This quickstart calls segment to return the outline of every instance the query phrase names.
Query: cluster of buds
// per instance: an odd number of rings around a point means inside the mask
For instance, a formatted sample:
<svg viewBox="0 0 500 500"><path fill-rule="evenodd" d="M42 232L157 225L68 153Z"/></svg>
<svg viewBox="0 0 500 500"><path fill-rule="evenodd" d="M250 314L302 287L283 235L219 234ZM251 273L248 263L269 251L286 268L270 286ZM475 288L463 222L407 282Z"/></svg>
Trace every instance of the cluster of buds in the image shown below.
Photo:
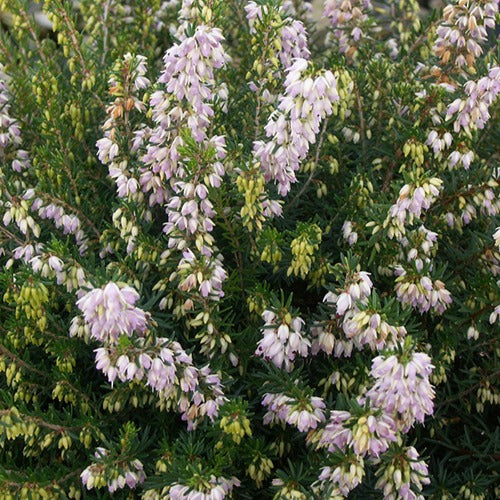
<svg viewBox="0 0 500 500"><path fill-rule="evenodd" d="M264 424L269 425L280 423L286 423L295 427L301 432L306 432L310 430L316 429L319 424L325 421L324 411L326 407L325 403L321 398L312 396L308 397L303 395L299 398L295 399L283 393L266 393L262 401L262 405L268 410L263 419Z"/></svg>
<svg viewBox="0 0 500 500"><path fill-rule="evenodd" d="M122 205L115 210L112 215L113 227L118 230L120 234L120 238L127 243L126 250L127 254L132 253L136 247L136 242L139 231L138 221L136 215L130 205ZM115 242L110 245L110 249L106 247L100 251L104 256L106 252L114 250ZM144 219L148 220L147 215ZM143 213L146 215L147 212Z"/></svg>
<svg viewBox="0 0 500 500"><path fill-rule="evenodd" d="M115 464L112 470L106 463L106 459L110 452L104 448L98 447L95 453L96 462L84 469L80 476L83 484L88 490L107 486L109 492L113 493L126 486L132 490L138 485L142 484L146 478L143 468L143 464L137 459L130 462Z"/></svg>
<svg viewBox="0 0 500 500"><path fill-rule="evenodd" d="M272 201L268 200L265 190L265 182L264 177L258 169L260 165L256 164L250 169L246 171L242 171L236 180L238 191L244 198L244 204L240 211L241 220L243 225L251 232L256 230L261 232L265 218L274 215L281 215L281 205L276 201Z"/></svg>
<svg viewBox="0 0 500 500"><path fill-rule="evenodd" d="M495 384L491 384L490 381L487 379L481 381L480 386L476 393L476 408L479 413L483 412L486 404L490 403L489 404L493 406L500 404L500 392Z"/></svg>
<svg viewBox="0 0 500 500"><path fill-rule="evenodd" d="M360 484L365 474L364 459L358 455L347 453L340 463L333 466L327 466L322 468L317 482L313 484L313 490L320 497L321 492L328 488L329 494L329 498L344 498L348 496L350 491L354 489Z"/></svg>
<svg viewBox="0 0 500 500"><path fill-rule="evenodd" d="M476 481L468 481L460 487L459 492L460 497L469 500L485 500L486 496L483 492L483 487L479 485ZM497 497L500 490L496 488L494 493Z"/></svg>
<svg viewBox="0 0 500 500"><path fill-rule="evenodd" d="M146 106L136 94L141 91L150 87L150 82L145 76L147 69L146 57L140 55L134 56L127 52L122 60L118 61L114 69L114 73L109 82L110 88L109 93L116 98L106 109L108 117L103 126L104 137L97 141L98 155L101 162L108 165L109 175L115 181L118 197L138 200L142 199L137 173L131 170L128 159L130 153L136 153L143 141L145 129L136 130L133 135L130 131L129 114L133 109L141 113L146 113Z"/></svg>
<svg viewBox="0 0 500 500"><path fill-rule="evenodd" d="M224 433L230 435L232 439L235 443L239 444L241 443L241 439L245 437L245 435L251 436L252 433L250 425L250 421L245 415L236 414L230 415L223 416L219 424Z"/></svg>
<svg viewBox="0 0 500 500"><path fill-rule="evenodd" d="M277 55L283 67L286 68L290 67L295 59L299 58L308 59L310 54L307 44L307 34L302 22L295 20L288 16L282 4L276 7L269 5L260 5L253 1L251 1L245 6L246 16L250 26L250 31L252 34L264 29L268 29L270 17L272 23L279 27L275 44L277 51Z"/></svg>
<svg viewBox="0 0 500 500"><path fill-rule="evenodd" d="M322 237L322 232L320 227L315 224L303 224L298 227L299 235L291 241L292 261L287 271L287 276L294 275L305 279L310 270L313 263L314 255L315 251L318 250Z"/></svg>
<svg viewBox="0 0 500 500"><path fill-rule="evenodd" d="M409 157L416 166L423 166L425 159L425 153L428 152L428 145L432 145L435 153L444 148L449 140L449 138L445 133L441 139L436 132L434 137L434 131L432 131L424 145L414 138L409 139L403 146L403 153L405 158Z"/></svg>
<svg viewBox="0 0 500 500"><path fill-rule="evenodd" d="M255 354L273 362L278 368L285 367L286 371L291 371L293 368L293 362L297 355L304 357L307 356L310 346L309 340L303 336L302 330L305 322L299 317L294 317L285 309L278 313L266 309L262 314L265 324L263 337L259 342Z"/></svg>
<svg viewBox="0 0 500 500"><path fill-rule="evenodd" d="M44 331L47 322L46 311L46 307L49 301L49 291L43 283L39 282L32 282L34 283L25 282L20 288L16 286L6 292L3 299L8 302L13 301L16 305L16 318L22 314L29 320L35 322L40 331Z"/></svg>
<svg viewBox="0 0 500 500"><path fill-rule="evenodd" d="M468 132L478 129L483 129L485 125L491 117L489 110L490 106L495 102L496 98L500 92L500 66L495 66L489 70L488 76L483 77L477 81L468 81L464 86L464 91L467 97L464 99L458 98L451 103L447 108L446 119L450 120L456 115L454 123L454 128L455 132L459 132L461 128Z"/></svg>
<svg viewBox="0 0 500 500"><path fill-rule="evenodd" d="M428 355L420 352L416 352L409 355L381 355L373 359L370 373L375 381L374 385L364 394L363 399L369 398L371 406L381 408L387 414L391 415L397 426L398 430L407 433L416 421L422 423L427 415L433 414L433 401L435 394L429 379L434 368Z"/></svg>
<svg viewBox="0 0 500 500"><path fill-rule="evenodd" d="M419 460L419 455L417 451L414 447L407 447L402 450L395 453L392 460L382 462L376 472L378 479L376 483L376 488L383 491L384 499L391 500L395 500L401 498L408 500L423 500L424 496L420 494L423 486L429 484L428 469L426 464L423 460Z"/></svg>
<svg viewBox="0 0 500 500"><path fill-rule="evenodd" d="M10 115L10 104L11 96L8 84L8 78L4 71L4 66L0 62L0 159L4 162L10 162L11 168L18 173L30 167L28 152L19 148L22 144L21 130L18 121Z"/></svg>
<svg viewBox="0 0 500 500"><path fill-rule="evenodd" d="M257 487L260 489L266 477L268 477L274 467L272 460L264 456L259 453L252 461L248 467L247 472L251 479L255 481Z"/></svg>
<svg viewBox="0 0 500 500"><path fill-rule="evenodd" d="M346 53L348 56L352 56L356 50L356 46L365 35L363 30L368 20L368 12L372 10L371 0L325 0L324 5L324 16L328 18L333 28L333 35L342 53Z"/></svg>
<svg viewBox="0 0 500 500"><path fill-rule="evenodd" d="M401 303L410 305L421 313L427 312L432 309L439 314L443 314L452 302L451 293L445 288L445 284L440 280L433 280L428 276L422 276L418 274L408 273L402 266L397 266L395 270L396 280L395 291L398 299Z"/></svg>
<svg viewBox="0 0 500 500"><path fill-rule="evenodd" d="M180 9L178 15L178 26L176 32L174 30L175 38L180 39L185 38L185 33L188 28L194 24L202 23L205 24L211 24L213 16L213 11L223 1L219 0L168 0L166 1L174 5L171 6L176 8L180 5Z"/></svg>
<svg viewBox="0 0 500 500"><path fill-rule="evenodd" d="M229 479L222 477L217 477L212 474L209 479L196 476L193 478L193 482L198 479L199 485L186 485L179 483L174 483L169 487L168 494L168 498L175 500L220 500L231 495L234 488L240 486L240 482L235 476Z"/></svg>
<svg viewBox="0 0 500 500"><path fill-rule="evenodd" d="M179 343L170 341L164 338L156 338L154 345L149 345L143 337L127 344L109 345L96 349L96 368L102 371L112 385L117 378L123 382L135 380L139 382L145 380L147 385L158 394L162 406L175 408L182 413L182 419L187 421L188 429L194 429L199 421L206 416L212 421L218 414L218 409L225 401L219 376L211 372L208 366L198 369L193 364L192 357L186 353Z"/></svg>
<svg viewBox="0 0 500 500"><path fill-rule="evenodd" d="M287 70L287 76L285 80L285 94L280 96L278 108L271 116L265 128L267 137L271 139L267 142L260 140L254 142L254 158L260 162L267 183L273 180L277 181L279 194L285 196L296 181L295 171L299 170L300 163L308 154L310 145L316 141L316 136L319 132L321 121L333 113L333 104L340 99L336 88L336 80L332 72L325 71L317 75L311 74L310 66L307 60L299 57Z"/></svg>
<svg viewBox="0 0 500 500"><path fill-rule="evenodd" d="M476 59L483 53L481 46L488 40L487 28L495 30L495 17L498 11L498 0L485 1L458 0L453 4L447 5L443 11L443 23L437 27L437 38L434 45L434 54L441 59L442 64L449 64L461 68L466 65L470 68L474 68Z"/></svg>
<svg viewBox="0 0 500 500"><path fill-rule="evenodd" d="M283 256L282 249L282 235L274 228L268 227L263 231L261 232L257 240L258 247L262 249L260 255L260 261L275 265L281 261Z"/></svg>

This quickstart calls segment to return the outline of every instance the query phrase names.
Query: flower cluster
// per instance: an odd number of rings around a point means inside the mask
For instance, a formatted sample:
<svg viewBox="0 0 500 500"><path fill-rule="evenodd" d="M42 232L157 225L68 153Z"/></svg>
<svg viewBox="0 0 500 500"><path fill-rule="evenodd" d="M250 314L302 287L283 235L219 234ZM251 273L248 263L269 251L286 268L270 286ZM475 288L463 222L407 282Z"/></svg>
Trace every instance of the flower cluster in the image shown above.
<svg viewBox="0 0 500 500"><path fill-rule="evenodd" d="M284 68L290 67L296 58L308 59L310 55L307 43L307 34L303 24L299 21L287 16L285 11L283 17L282 25L279 30L279 47L278 56ZM250 26L250 32L254 33L258 31L263 23L264 18L270 15L270 5L258 5L255 1L251 1L245 6L246 16ZM281 5L277 14L282 14L283 7Z"/></svg>
<svg viewBox="0 0 500 500"><path fill-rule="evenodd" d="M218 414L218 409L225 401L219 376L212 373L208 366L199 369L194 366L191 355L187 354L178 342L173 342L163 338L157 338L153 345L149 345L144 338L140 338L126 347L113 345L109 345L96 349L96 368L102 371L112 385L117 377L122 382L135 380L139 382L144 380L147 386L158 394L162 406L176 408L182 415L182 419L187 421L188 429L194 429L199 421L206 415L213 421Z"/></svg>
<svg viewBox="0 0 500 500"><path fill-rule="evenodd" d="M355 343L359 349L366 343L370 343L375 339L368 340L366 334L373 336L376 332L366 332L360 335L356 341L352 339L362 333L355 327L358 323L351 323L352 319L360 310L357 304L365 305L371 293L373 284L367 272L362 271L353 273L346 279L346 283L342 289L336 291L340 293L328 292L322 300L327 303L330 314L330 320L325 323L315 323L311 328L313 339L311 350L313 356L322 351L329 355L333 353L335 357L350 356ZM349 326L351 339L345 335L347 331L343 328ZM336 333L344 330L344 336L337 337ZM364 323L358 326L364 329Z"/></svg>
<svg viewBox="0 0 500 500"><path fill-rule="evenodd" d="M393 443L399 442L400 433L407 433L416 421L423 422L426 415L433 414L433 405L434 391L429 381L433 368L429 357L424 353L415 352L410 354L403 354L405 361L400 360L399 355L379 356L373 360L371 373L374 383L372 387L364 391L358 399L359 406L353 411L335 410L330 413L330 417L325 426L308 435L308 441L319 449L325 448L332 454L339 452L343 453L343 461L335 467L324 467L314 487L322 491L330 482L338 495L345 495L359 484L364 475L363 457L369 456L374 463L379 463L380 457L388 451ZM404 452L405 460L382 466L377 473L380 477L376 486L384 491L386 498L397 498L389 494L394 490L399 491L403 498L416 498L410 488L422 489L422 485L429 483L426 463L417 460L419 455L414 448L407 448ZM275 411L283 411L279 405Z"/></svg>
<svg viewBox="0 0 500 500"><path fill-rule="evenodd" d="M3 224L7 227L13 222L14 222L23 235L27 236L31 233L36 237L40 236L41 229L39 225L30 214L30 209L28 201L32 196L32 192L26 192L21 199L8 195L8 201L2 202L1 207L5 210L2 219Z"/></svg>
<svg viewBox="0 0 500 500"><path fill-rule="evenodd" d="M332 33L338 44L340 51L348 55L352 55L359 40L365 36L363 29L368 19L368 13L373 8L370 0L325 0L324 5L324 16L328 18L333 28Z"/></svg>
<svg viewBox="0 0 500 500"><path fill-rule="evenodd" d="M157 90L151 97L152 114L156 127L150 132L148 149L141 159L146 164L140 179L153 189L153 202L164 204L167 216L164 231L169 237L167 255L174 249L181 252L177 271L171 275L171 281L177 280L180 291L189 294L181 313L185 314L197 304L202 306L206 313L207 334L202 338L203 352L213 355L215 344L220 344L223 353L227 348L228 340L221 337L212 342L216 334L213 325L213 306L209 302L218 300L223 296L222 283L226 278L226 273L222 265L222 257L219 253L211 233L214 227L215 209L209 198L210 191L220 187L225 170L222 160L226 157L226 145L224 136L207 137L207 129L214 115L214 103L226 100L226 90L222 87L216 88L214 70L222 68L229 60L222 44L224 39L219 29L199 24L191 36L187 36L188 30L182 33L182 40L167 50L164 59L165 67L157 83L165 85L167 91ZM199 322L195 317L190 326Z"/></svg>
<svg viewBox="0 0 500 500"><path fill-rule="evenodd" d="M151 191L150 204L160 204L169 198L168 187L164 184L167 180L171 185L187 176L178 162L181 158L178 148L185 143L179 132L186 125L195 141L202 142L206 137L206 130L214 113L212 102L217 95L224 100L226 96L224 88L215 89L214 69L222 68L229 60L222 46L223 36L219 29L202 25L197 27L193 36L186 37L179 43L172 46L166 53L164 59L165 66L158 82L166 85L166 91L158 90L152 94L150 101L155 127L150 133L149 142L146 153L142 158L146 167L142 169L140 181L143 190Z"/></svg>
<svg viewBox="0 0 500 500"><path fill-rule="evenodd" d="M339 100L336 85L336 81L331 71L325 71L316 76L310 73L309 64L305 59L299 58L288 68L285 83L285 94L280 96L278 108L271 116L265 128L267 137L271 139L267 142L260 140L254 142L254 156L260 163L267 183L272 180L277 181L279 194L285 196L289 191L292 185L296 180L295 172L299 169L300 163L307 155L310 145L316 142L316 136L319 132L321 121L333 113L333 104Z"/></svg>
<svg viewBox="0 0 500 500"><path fill-rule="evenodd" d="M83 484L88 490L107 486L109 492L113 493L126 486L132 490L138 485L142 484L146 478L141 461L137 459L130 462L122 463L115 467L110 471L104 459L109 455L109 451L104 448L100 447L95 450L95 457L98 461L90 465L84 469L80 476Z"/></svg>
<svg viewBox="0 0 500 500"><path fill-rule="evenodd" d="M345 289L338 294L330 293L326 294L323 300L336 306L336 312L338 316L342 316L346 314L347 311L353 309L357 301L364 303L371 293L373 284L370 278L370 274L364 271L360 271L353 274L348 283L346 284Z"/></svg>
<svg viewBox="0 0 500 500"><path fill-rule="evenodd" d="M428 476L428 468L426 464L423 460L419 460L419 455L417 451L414 447L406 447L402 451L398 451L395 455L393 460L384 462L379 467L376 472L378 479L376 483L376 488L382 490L385 499L390 500L394 500L401 498L408 500L423 500L424 496L420 494L423 487L431 482Z"/></svg>
<svg viewBox="0 0 500 500"><path fill-rule="evenodd" d="M179 262L178 271L181 280L179 285L179 289L186 292L190 292L193 290L198 290L202 297L209 297L216 300L224 295L222 288L222 284L227 275L222 265L221 255L212 256L208 259L203 254L197 257L190 249L183 251L182 258Z"/></svg>
<svg viewBox="0 0 500 500"><path fill-rule="evenodd" d="M168 247L183 250L190 240L196 236L201 235L203 243L200 253L209 257L212 252L211 248L213 238L207 234L213 231L215 213L213 205L208 198L209 188L216 188L221 185L224 172L224 167L221 161L225 156L225 139L221 136L214 136L206 142L206 151L211 153L213 162L206 167L198 166L199 170L191 173L188 168L179 167L178 171L179 179L173 185L173 192L166 205L168 221L164 226L164 232L169 235ZM196 179L201 176L205 181Z"/></svg>
<svg viewBox="0 0 500 500"><path fill-rule="evenodd" d="M437 28L437 38L434 45L434 52L441 60L442 64L449 64L454 67L462 68L464 66L473 67L476 60L483 52L481 47L488 39L487 29L495 29L495 17L498 11L498 0L485 1L457 0L452 4L446 5L443 11L443 22Z"/></svg>
<svg viewBox="0 0 500 500"><path fill-rule="evenodd" d="M403 237L400 241L406 255L406 261L413 264L418 272L422 271L425 263L431 264L431 256L436 249L437 243L437 233L429 230L423 225L422 225L415 230L406 233L406 237Z"/></svg>
<svg viewBox="0 0 500 500"><path fill-rule="evenodd" d="M333 453L339 450L344 452L348 449L352 449L356 455L363 457L368 456L376 458L388 449L391 442L395 442L397 437L397 425L393 418L383 410L375 407L371 408L359 415L347 411L335 410L331 412L329 420L324 428L313 438L318 448L326 448L329 452Z"/></svg>
<svg viewBox="0 0 500 500"><path fill-rule="evenodd" d="M69 292L90 286L86 279L86 274L82 267L74 260L64 260L52 252L47 250L43 244L39 243L32 244L29 243L19 246L14 249L12 253L12 258L6 263L6 268L10 268L16 260L20 261L29 266L35 273L39 273L40 277L54 279L58 285L64 285Z"/></svg>
<svg viewBox="0 0 500 500"><path fill-rule="evenodd" d="M30 164L28 152L20 148L22 144L21 129L18 121L10 115L10 106L11 96L8 84L8 78L4 71L4 66L0 62L0 157L3 161L9 161L12 169L16 172L20 172L30 167Z"/></svg>
<svg viewBox="0 0 500 500"><path fill-rule="evenodd" d="M128 157L125 153L135 153L142 144L146 130L142 128L134 131L134 135L127 131L130 111L135 110L141 113L146 113L146 106L136 93L150 87L150 81L146 78L147 66L146 58L140 55L134 56L128 53L115 66L113 75L109 81L111 95L115 97L114 102L107 107L108 118L104 124L103 128L105 136L97 141L98 155L101 162L108 165L109 175L115 182L118 196L122 198L141 199L139 182L136 173L130 169ZM127 144L121 144L122 134Z"/></svg>
<svg viewBox="0 0 500 500"><path fill-rule="evenodd" d="M297 355L304 357L307 356L310 346L309 340L303 336L302 330L305 322L299 317L293 317L288 313L279 316L276 312L266 310L261 314L265 322L263 338L259 342L255 354L273 362L280 369L283 365L287 371L291 371L293 367L293 362Z"/></svg>
<svg viewBox="0 0 500 500"><path fill-rule="evenodd" d="M448 157L449 164L449 168L453 168L461 163L464 169L468 170L470 166L474 159L474 155L473 151L466 149L461 150L456 150L452 151Z"/></svg>
<svg viewBox="0 0 500 500"><path fill-rule="evenodd" d="M420 352L410 354L409 359L403 361L396 354L379 356L372 360L371 376L375 379L375 384L365 393L364 398L369 398L371 405L382 409L393 417L398 427L406 434L416 421L422 423L427 415L433 414L433 401L435 393L430 383L429 378L434 368L428 355Z"/></svg>
<svg viewBox="0 0 500 500"><path fill-rule="evenodd" d="M437 156L444 150L450 147L453 141L453 137L451 133L446 132L441 135L435 130L432 130L428 135L427 139L426 144L431 147L435 155Z"/></svg>
<svg viewBox="0 0 500 500"><path fill-rule="evenodd" d="M471 131L477 129L483 129L486 123L490 118L489 108L493 103L500 92L500 66L495 66L489 70L488 76L484 76L476 82L471 80L466 83L464 87L464 91L467 96L466 99L457 98L447 107L446 119L450 120L455 114L454 128L455 132L459 132L461 128L467 131Z"/></svg>
<svg viewBox="0 0 500 500"><path fill-rule="evenodd" d="M168 498L175 500L220 500L231 494L234 488L240 486L240 482L235 476L229 479L222 477L216 477L215 475L211 475L209 480L204 480L200 489L190 486L178 483L174 483L169 487Z"/></svg>
<svg viewBox="0 0 500 500"><path fill-rule="evenodd" d="M325 421L324 411L326 406L323 400L318 397L303 397L297 400L282 393L266 393L262 401L262 405L268 410L263 419L264 424L270 425L283 422L296 427L301 432L306 432L312 429L316 429L319 424Z"/></svg>
<svg viewBox="0 0 500 500"><path fill-rule="evenodd" d="M74 235L80 254L84 254L88 248L89 238L82 228L82 224L79 217L75 214L67 214L62 206L55 203L46 203L40 198L35 198L32 203L31 208L32 211L36 211L41 219L48 219L53 221L56 228L61 229L64 235L69 234Z"/></svg>
<svg viewBox="0 0 500 500"><path fill-rule="evenodd" d="M442 180L436 177L432 177L417 184L406 184L401 188L397 202L390 208L387 220L385 221L384 225L390 225L388 232L389 238L398 237L402 237L405 232L405 225L413 222L415 218L419 218L423 211L429 209L439 195L442 184Z"/></svg>
<svg viewBox="0 0 500 500"><path fill-rule="evenodd" d="M214 114L214 110L211 102L216 96L214 69L221 69L229 60L222 45L224 38L220 30L199 24L192 36L187 37L167 50L164 59L164 69L158 81L166 86L166 92L159 90L152 95L153 118L157 125L150 140L147 154L144 159L145 163L152 168L155 173L160 172L169 180L175 173L178 158L177 147L181 140L178 135L176 141L168 132L170 128L176 129L179 124L186 124L195 140L199 143L206 138L206 131Z"/></svg>
<svg viewBox="0 0 500 500"><path fill-rule="evenodd" d="M102 342L116 343L119 336L123 334L130 336L135 332L142 334L146 331L148 318L146 313L135 305L139 298L137 291L129 286L119 287L115 282L110 282L102 288L95 288L85 293L81 292L77 305L82 313L85 321L89 325L91 337Z"/></svg>
<svg viewBox="0 0 500 500"><path fill-rule="evenodd" d="M394 344L399 340L405 337L407 332L405 326L394 326L384 321L378 311L362 310L357 312L353 311L353 314L346 315L342 327L347 338L352 340L355 348L361 351L366 345L372 350L381 350Z"/></svg>
<svg viewBox="0 0 500 500"><path fill-rule="evenodd" d="M440 280L432 280L429 276L409 273L402 266L397 266L395 270L396 278L395 292L399 301L404 304L408 304L417 309L421 313L427 312L431 309L435 310L438 314L442 314L449 306L452 302L451 293L445 288L445 284Z"/></svg>
<svg viewBox="0 0 500 500"><path fill-rule="evenodd" d="M337 465L322 467L318 480L313 486L314 491L319 493L324 491L329 486L329 490L330 498L344 498L348 496L349 492L356 488L360 484L365 475L364 458L359 456L348 454L345 459Z"/></svg>

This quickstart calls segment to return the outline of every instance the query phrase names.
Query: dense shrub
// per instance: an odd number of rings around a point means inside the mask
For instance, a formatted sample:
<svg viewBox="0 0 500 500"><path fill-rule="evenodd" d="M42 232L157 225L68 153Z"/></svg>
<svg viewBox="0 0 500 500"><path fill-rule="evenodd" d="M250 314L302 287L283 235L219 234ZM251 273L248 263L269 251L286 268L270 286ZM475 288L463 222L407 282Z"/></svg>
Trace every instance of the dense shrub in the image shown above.
<svg viewBox="0 0 500 500"><path fill-rule="evenodd" d="M494 42L498 0L458 0L438 14L421 14L416 1L325 0L323 23L314 23L306 3L292 1L130 0L46 0L35 17L24 0L0 1L5 25L0 38L0 224L2 296L0 334L0 485L2 498L117 497L216 499L225 498L495 498L499 447L497 420L499 288L498 122L496 116L500 77Z"/></svg>

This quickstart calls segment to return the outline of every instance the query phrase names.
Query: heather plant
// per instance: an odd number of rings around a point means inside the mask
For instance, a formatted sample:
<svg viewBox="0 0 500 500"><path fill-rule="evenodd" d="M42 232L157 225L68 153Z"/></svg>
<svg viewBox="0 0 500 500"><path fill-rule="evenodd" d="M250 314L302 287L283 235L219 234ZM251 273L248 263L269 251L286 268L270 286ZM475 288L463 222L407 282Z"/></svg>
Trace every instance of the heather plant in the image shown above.
<svg viewBox="0 0 500 500"><path fill-rule="evenodd" d="M498 498L499 404L500 239L498 173L498 100L500 77L495 36L498 0L457 0L432 13L422 13L416 1L324 0L323 23L316 23L308 3L295 1L149 0L44 0L36 14L26 0L0 0L3 23L0 39L0 282L2 295L0 333L0 493L2 498L85 498L204 499L241 498Z"/></svg>

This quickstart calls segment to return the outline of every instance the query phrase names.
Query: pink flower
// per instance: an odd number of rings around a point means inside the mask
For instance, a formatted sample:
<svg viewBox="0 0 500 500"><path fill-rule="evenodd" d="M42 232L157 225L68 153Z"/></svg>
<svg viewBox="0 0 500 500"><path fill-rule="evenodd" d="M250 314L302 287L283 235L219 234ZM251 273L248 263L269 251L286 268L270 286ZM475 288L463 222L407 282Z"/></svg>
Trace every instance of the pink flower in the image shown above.
<svg viewBox="0 0 500 500"><path fill-rule="evenodd" d="M117 341L119 335L124 334L131 336L134 331L142 333L147 329L147 317L145 312L134 306L140 295L132 288L128 286L120 288L114 283L110 282L104 288L94 289L82 295L76 304L82 312L85 320L89 326L92 337L103 342L107 341L113 343Z"/></svg>
<svg viewBox="0 0 500 500"><path fill-rule="evenodd" d="M255 354L273 362L280 369L284 363L286 371L290 371L293 367L293 362L298 354L303 357L307 356L310 345L310 341L304 337L301 331L305 322L299 317L292 318L290 324L277 321L276 315L271 311L266 310L261 314L267 324L264 327L264 332L263 337L259 342Z"/></svg>
<svg viewBox="0 0 500 500"><path fill-rule="evenodd" d="M339 98L336 87L336 80L331 72L327 71L317 75L314 79L302 76L308 65L307 59L297 58L287 70L287 76L285 80L285 94L279 98L278 109L271 116L265 128L269 141L254 141L254 158L260 162L266 181L276 180L278 184L278 192L284 197L296 180L295 172L299 169L300 163L308 154L310 144L314 143L322 120L333 112L332 103L336 102Z"/></svg>
<svg viewBox="0 0 500 500"><path fill-rule="evenodd" d="M406 433L413 425L415 421L422 423L426 416L433 413L434 390L430 383L429 378L434 368L428 355L424 353L414 353L409 361L404 364L401 363L396 355L376 357L372 363L371 375L375 380L375 384L365 395L373 406L380 408L385 412L392 414L400 429Z"/></svg>

